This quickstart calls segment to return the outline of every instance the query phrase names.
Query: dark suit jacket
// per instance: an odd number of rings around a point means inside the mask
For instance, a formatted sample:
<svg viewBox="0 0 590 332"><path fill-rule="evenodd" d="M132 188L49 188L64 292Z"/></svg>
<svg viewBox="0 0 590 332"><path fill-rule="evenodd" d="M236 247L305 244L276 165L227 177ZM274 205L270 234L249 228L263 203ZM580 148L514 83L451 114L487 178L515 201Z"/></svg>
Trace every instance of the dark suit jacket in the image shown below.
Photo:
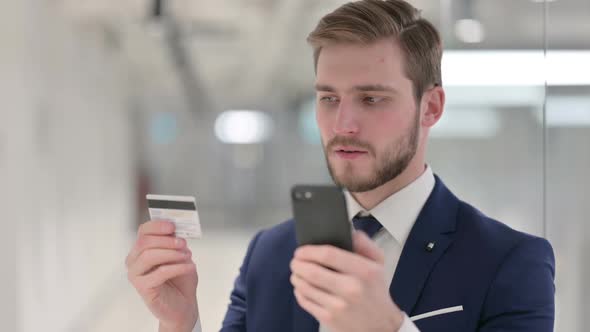
<svg viewBox="0 0 590 332"><path fill-rule="evenodd" d="M455 197L437 176L435 186L412 229L403 250L389 290L393 301L411 317L445 308L462 306L463 310L434 316L414 321L421 331L533 331L538 332L553 331L554 315L554 255L550 244L544 239L519 232L484 215L473 207ZM296 247L294 221L290 220L259 233L251 241L231 295L231 300L221 331L248 331L263 332L290 331L305 332L318 330L318 322L297 304L289 281L290 273L289 265ZM435 248L430 252L425 249L428 242L435 242Z"/></svg>

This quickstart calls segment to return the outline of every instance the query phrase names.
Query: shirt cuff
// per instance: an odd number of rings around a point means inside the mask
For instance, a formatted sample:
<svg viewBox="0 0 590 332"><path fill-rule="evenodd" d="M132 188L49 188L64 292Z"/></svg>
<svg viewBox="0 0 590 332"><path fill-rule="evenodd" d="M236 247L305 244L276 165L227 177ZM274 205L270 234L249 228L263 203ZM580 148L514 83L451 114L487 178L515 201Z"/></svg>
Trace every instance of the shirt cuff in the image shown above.
<svg viewBox="0 0 590 332"><path fill-rule="evenodd" d="M407 315L404 311L404 318L401 326L398 332L420 332L420 331L417 327Z"/></svg>
<svg viewBox="0 0 590 332"><path fill-rule="evenodd" d="M198 318L196 323L192 331L193 332L202 332L201 324L200 322L200 318Z"/></svg>

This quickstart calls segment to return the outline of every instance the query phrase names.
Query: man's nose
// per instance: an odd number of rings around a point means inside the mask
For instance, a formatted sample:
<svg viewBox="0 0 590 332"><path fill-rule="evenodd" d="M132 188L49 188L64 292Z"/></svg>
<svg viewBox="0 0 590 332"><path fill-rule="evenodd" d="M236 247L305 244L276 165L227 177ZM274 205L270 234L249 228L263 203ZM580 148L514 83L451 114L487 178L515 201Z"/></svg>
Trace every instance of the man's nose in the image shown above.
<svg viewBox="0 0 590 332"><path fill-rule="evenodd" d="M357 134L359 130L357 115L355 111L350 102L351 101L342 100L338 106L336 118L334 125L333 130L336 135L348 136Z"/></svg>

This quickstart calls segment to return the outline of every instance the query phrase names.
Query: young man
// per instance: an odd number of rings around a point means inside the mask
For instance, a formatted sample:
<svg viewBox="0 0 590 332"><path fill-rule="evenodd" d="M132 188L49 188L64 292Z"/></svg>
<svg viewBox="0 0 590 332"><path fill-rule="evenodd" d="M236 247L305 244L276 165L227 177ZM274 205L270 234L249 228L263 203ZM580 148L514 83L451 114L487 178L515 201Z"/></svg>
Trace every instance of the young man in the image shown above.
<svg viewBox="0 0 590 332"><path fill-rule="evenodd" d="M440 70L442 48L437 30L419 15L417 10L402 0L365 0L344 5L322 19L308 39L313 48L316 69L317 117L329 170L335 183L345 188L349 213L355 226L365 231L354 231L354 253L327 246L306 246L297 249L293 220L258 233L250 244L234 288L222 331L493 331L552 331L554 318L554 259L551 246L546 240L518 232L486 216L455 197L424 162L429 129L442 117L445 98ZM163 222L151 221L141 226L137 243L128 256L129 278L160 323L160 331L191 331L198 320L196 296L197 275L184 242L173 239L173 226Z"/></svg>

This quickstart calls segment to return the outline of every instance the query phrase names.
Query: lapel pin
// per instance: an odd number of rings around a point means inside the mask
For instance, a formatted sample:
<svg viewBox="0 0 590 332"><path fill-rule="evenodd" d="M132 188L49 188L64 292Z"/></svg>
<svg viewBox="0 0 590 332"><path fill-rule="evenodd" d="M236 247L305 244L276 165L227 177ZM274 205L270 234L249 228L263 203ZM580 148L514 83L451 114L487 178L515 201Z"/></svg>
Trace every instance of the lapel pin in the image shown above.
<svg viewBox="0 0 590 332"><path fill-rule="evenodd" d="M428 252L432 252L435 246L435 242L429 242L426 247L426 251Z"/></svg>

